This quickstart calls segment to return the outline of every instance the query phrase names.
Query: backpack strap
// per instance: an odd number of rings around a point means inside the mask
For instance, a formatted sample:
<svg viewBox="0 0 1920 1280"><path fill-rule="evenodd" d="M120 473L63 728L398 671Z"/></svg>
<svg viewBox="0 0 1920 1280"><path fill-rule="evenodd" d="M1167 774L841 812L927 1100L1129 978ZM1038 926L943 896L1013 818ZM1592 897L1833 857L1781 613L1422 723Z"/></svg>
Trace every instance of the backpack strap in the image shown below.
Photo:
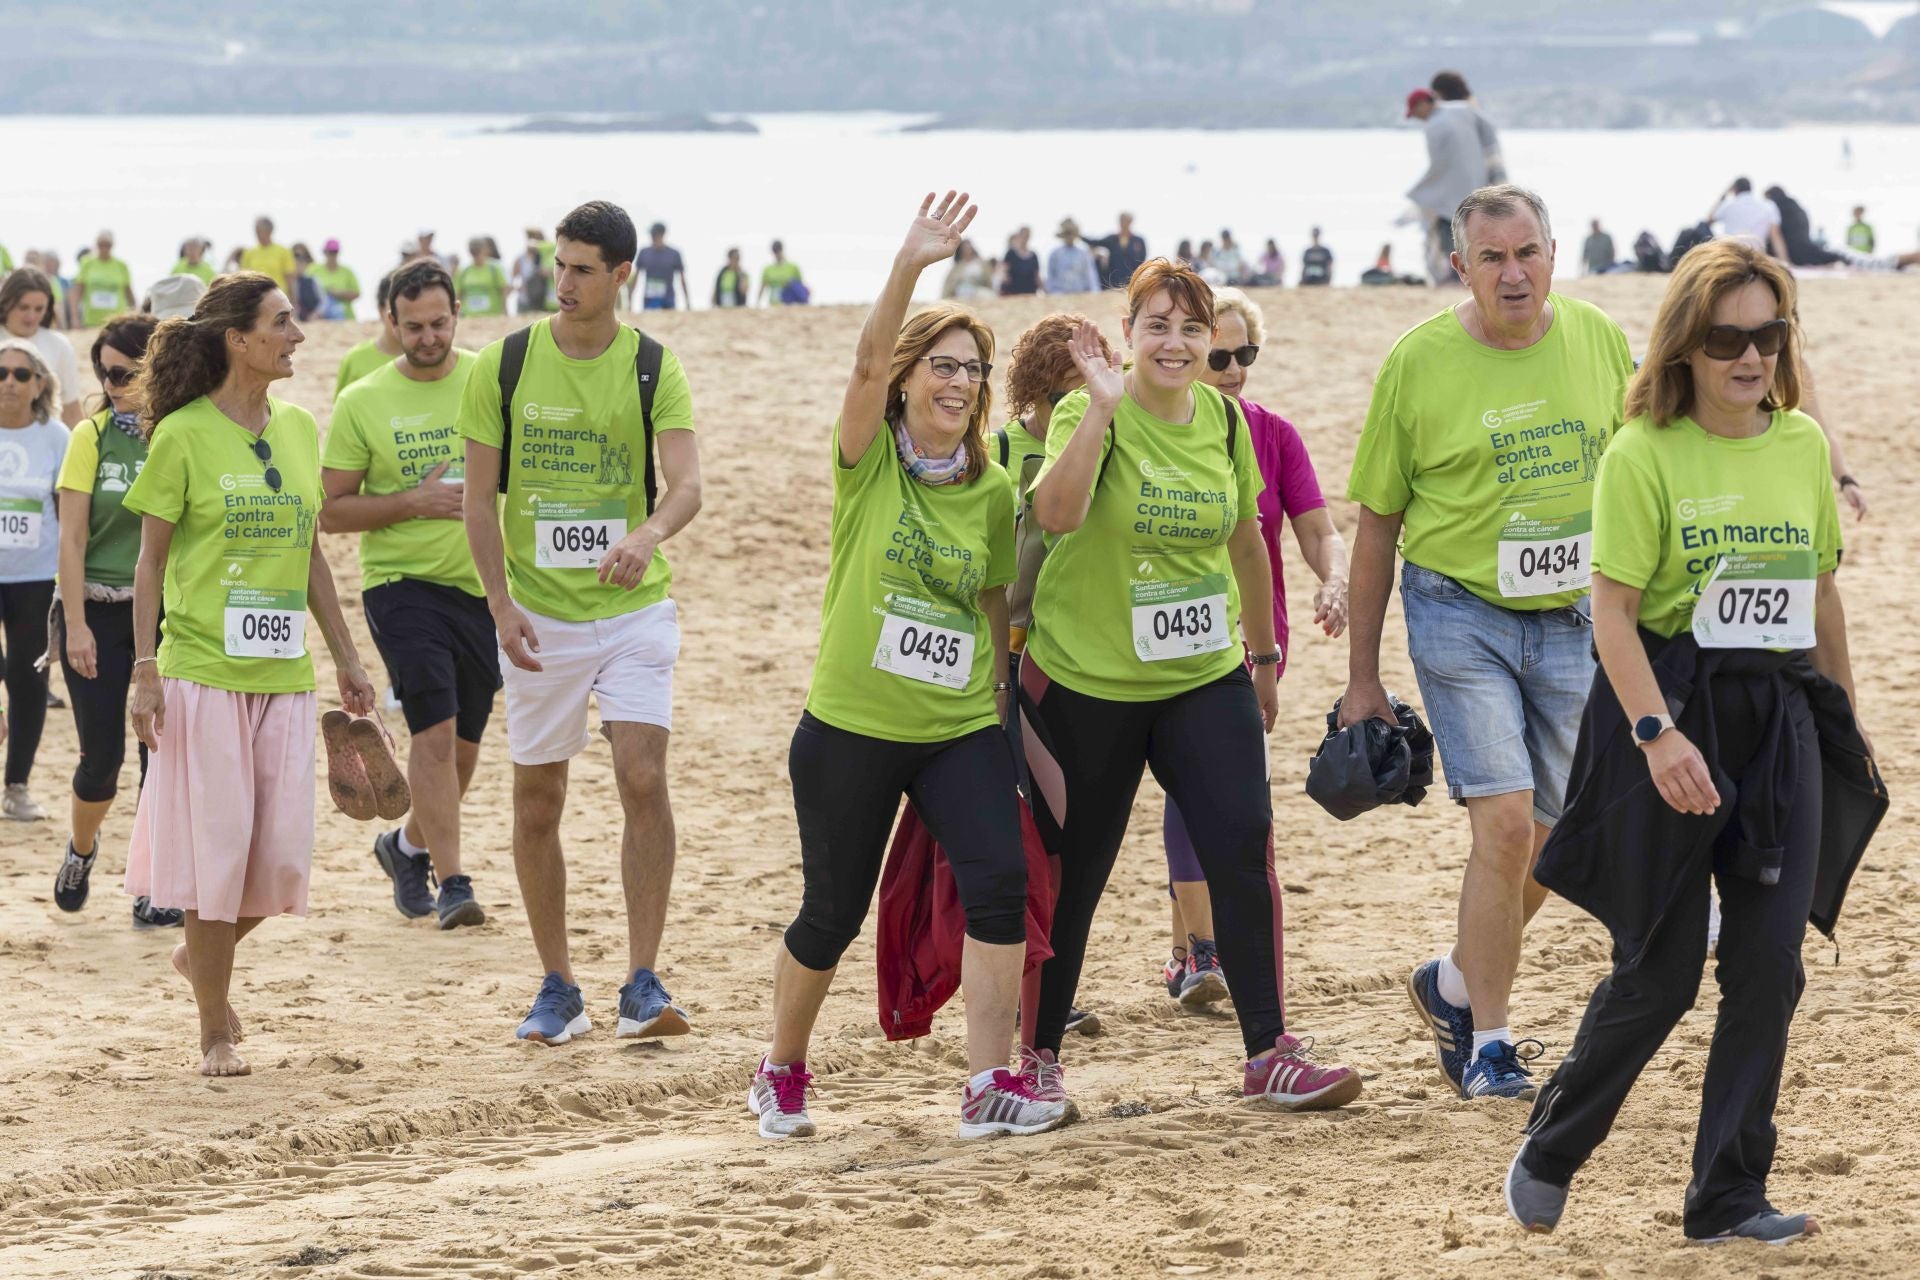
<svg viewBox="0 0 1920 1280"><path fill-rule="evenodd" d="M1240 416L1235 398L1222 394L1221 398L1225 409L1226 425L1226 451L1230 463L1235 459ZM1095 487L1103 480L1115 449L1110 447L1102 459L1096 476ZM1117 414L1115 422L1108 425L1108 436L1113 437L1117 422Z"/></svg>
<svg viewBox="0 0 1920 1280"><path fill-rule="evenodd" d="M1010 454L1010 440L1007 428L1003 426L995 429L994 435L997 442L998 458L1000 465L1004 468L1008 465Z"/></svg>
<svg viewBox="0 0 1920 1280"><path fill-rule="evenodd" d="M524 367L529 345L532 325L528 325L508 335L503 341L499 377L502 430L500 468L497 489L503 494L507 492L511 470L512 445L514 424L513 419L512 400Z"/></svg>
<svg viewBox="0 0 1920 1280"><path fill-rule="evenodd" d="M639 342L635 363L635 369L644 431L644 485L647 512L650 516L655 508L657 490L654 445L653 405L663 361L664 347L660 343L635 327Z"/></svg>

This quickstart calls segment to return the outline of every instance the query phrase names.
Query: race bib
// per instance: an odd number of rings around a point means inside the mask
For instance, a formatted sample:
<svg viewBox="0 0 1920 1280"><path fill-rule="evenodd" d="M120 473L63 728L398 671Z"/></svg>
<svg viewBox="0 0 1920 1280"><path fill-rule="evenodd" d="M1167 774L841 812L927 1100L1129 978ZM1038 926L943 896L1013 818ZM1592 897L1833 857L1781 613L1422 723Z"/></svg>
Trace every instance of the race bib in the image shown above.
<svg viewBox="0 0 1920 1280"><path fill-rule="evenodd" d="M649 277L644 281L644 297L648 300L658 300L663 299L668 295L671 285L671 278L665 279L656 279Z"/></svg>
<svg viewBox="0 0 1920 1280"><path fill-rule="evenodd" d="M41 501L30 498L0 498L0 549L30 550L39 548L44 510Z"/></svg>
<svg viewBox="0 0 1920 1280"><path fill-rule="evenodd" d="M541 500L534 505L535 565L541 568L597 568L606 554L627 532L625 501L614 499L595 502L582 502L566 500Z"/></svg>
<svg viewBox="0 0 1920 1280"><path fill-rule="evenodd" d="M972 616L965 611L911 596L891 592L886 596L881 629L872 661L873 667L899 676L957 691L964 690L972 673L975 639Z"/></svg>
<svg viewBox="0 0 1920 1280"><path fill-rule="evenodd" d="M302 589L275 589L234 587L229 589L224 610L225 653L230 657L292 659L305 656L304 631L306 615L306 592Z"/></svg>
<svg viewBox="0 0 1920 1280"><path fill-rule="evenodd" d="M96 310L110 310L115 308L120 304L121 298L119 293L110 289L95 289L89 293L89 306Z"/></svg>
<svg viewBox="0 0 1920 1280"><path fill-rule="evenodd" d="M1692 633L1702 648L1754 648L1784 650L1813 648L1816 642L1814 622L1815 586L1813 554L1808 551L1729 553L1720 560L1700 592L1692 617Z"/></svg>
<svg viewBox="0 0 1920 1280"><path fill-rule="evenodd" d="M1587 589L1591 581L1592 513L1545 519L1527 518L1516 511L1502 527L1497 550L1497 580L1503 598L1534 597Z"/></svg>
<svg viewBox="0 0 1920 1280"><path fill-rule="evenodd" d="M479 290L469 290L466 296L464 311L470 315L478 315L491 314L494 309L493 295L489 291Z"/></svg>
<svg viewBox="0 0 1920 1280"><path fill-rule="evenodd" d="M1136 656L1143 662L1161 661L1221 650L1231 646L1226 575L1212 574L1175 582L1135 581L1131 584L1131 613Z"/></svg>

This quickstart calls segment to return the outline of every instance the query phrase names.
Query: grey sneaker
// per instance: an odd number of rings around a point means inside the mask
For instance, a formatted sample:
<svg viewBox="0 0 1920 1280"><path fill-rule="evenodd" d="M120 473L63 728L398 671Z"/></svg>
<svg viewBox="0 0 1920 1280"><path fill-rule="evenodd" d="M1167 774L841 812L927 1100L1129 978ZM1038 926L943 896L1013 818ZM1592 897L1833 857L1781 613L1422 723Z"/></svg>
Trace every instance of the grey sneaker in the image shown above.
<svg viewBox="0 0 1920 1280"><path fill-rule="evenodd" d="M27 822L44 820L47 816L46 811L31 796L26 784L6 784L4 792L4 799L0 801L0 816L12 821Z"/></svg>
<svg viewBox="0 0 1920 1280"><path fill-rule="evenodd" d="M84 907L90 892L90 874L96 860L98 847L97 838L87 855L79 855L69 839L66 845L62 864L56 876L55 893L56 905L64 912L78 912Z"/></svg>
<svg viewBox="0 0 1920 1280"><path fill-rule="evenodd" d="M1521 1161L1527 1145L1524 1141L1511 1163L1504 1184L1505 1203L1510 1215L1527 1231L1545 1234L1554 1230L1563 1213L1568 1193L1568 1188L1554 1185L1533 1175Z"/></svg>
<svg viewBox="0 0 1920 1280"><path fill-rule="evenodd" d="M1699 1239L1702 1244L1717 1244L1744 1239L1771 1245L1782 1245L1803 1237L1818 1234L1820 1229L1817 1222L1806 1214L1787 1215L1771 1209L1756 1214L1724 1233Z"/></svg>
<svg viewBox="0 0 1920 1280"><path fill-rule="evenodd" d="M428 885L433 871L429 854L406 855L400 848L398 828L379 835L373 843L373 852L382 869L394 885L394 904L404 917L420 918L436 913L435 897Z"/></svg>
<svg viewBox="0 0 1920 1280"><path fill-rule="evenodd" d="M474 896L469 875L454 875L441 882L436 906L440 930L448 930L465 925L479 925L485 923L485 912Z"/></svg>
<svg viewBox="0 0 1920 1280"><path fill-rule="evenodd" d="M176 908L159 908L153 906L148 896L135 896L131 910L133 928L143 929L184 927L184 910Z"/></svg>

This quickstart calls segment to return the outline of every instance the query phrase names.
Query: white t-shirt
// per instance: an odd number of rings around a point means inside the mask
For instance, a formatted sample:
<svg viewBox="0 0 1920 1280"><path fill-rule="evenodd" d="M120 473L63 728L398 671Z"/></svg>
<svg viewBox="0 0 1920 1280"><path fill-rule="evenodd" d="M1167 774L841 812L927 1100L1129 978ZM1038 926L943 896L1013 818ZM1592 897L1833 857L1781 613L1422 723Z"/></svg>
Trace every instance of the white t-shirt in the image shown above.
<svg viewBox="0 0 1920 1280"><path fill-rule="evenodd" d="M54 489L70 436L68 428L56 419L43 419L20 429L0 429L0 583L43 581L55 578L58 564L58 528ZM30 662L40 655L22 655L15 659Z"/></svg>
<svg viewBox="0 0 1920 1280"><path fill-rule="evenodd" d="M1715 212L1714 221L1719 224L1721 235L1746 239L1763 249L1769 248L1769 231L1781 224L1780 212L1773 202L1753 192L1749 191L1727 196Z"/></svg>
<svg viewBox="0 0 1920 1280"><path fill-rule="evenodd" d="M31 340L58 381L56 403L60 405L81 399L82 393L76 354L69 340L59 331L43 327L34 334Z"/></svg>

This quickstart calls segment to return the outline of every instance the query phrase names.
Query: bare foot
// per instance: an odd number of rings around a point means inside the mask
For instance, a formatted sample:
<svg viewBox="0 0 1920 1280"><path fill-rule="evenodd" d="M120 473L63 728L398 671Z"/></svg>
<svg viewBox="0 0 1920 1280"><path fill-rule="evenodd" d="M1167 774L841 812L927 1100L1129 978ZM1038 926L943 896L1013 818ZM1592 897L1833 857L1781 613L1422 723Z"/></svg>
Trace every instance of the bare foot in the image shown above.
<svg viewBox="0 0 1920 1280"><path fill-rule="evenodd" d="M191 982L190 965L187 946L184 942L177 945L171 956L171 962L176 971ZM244 1040L244 1036L241 1023L229 1002L227 1009L227 1023L232 1042L236 1044Z"/></svg>
<svg viewBox="0 0 1920 1280"><path fill-rule="evenodd" d="M250 1074L251 1068L239 1055L231 1042L224 1040L217 1040L205 1050L199 1074L211 1077L241 1076Z"/></svg>

